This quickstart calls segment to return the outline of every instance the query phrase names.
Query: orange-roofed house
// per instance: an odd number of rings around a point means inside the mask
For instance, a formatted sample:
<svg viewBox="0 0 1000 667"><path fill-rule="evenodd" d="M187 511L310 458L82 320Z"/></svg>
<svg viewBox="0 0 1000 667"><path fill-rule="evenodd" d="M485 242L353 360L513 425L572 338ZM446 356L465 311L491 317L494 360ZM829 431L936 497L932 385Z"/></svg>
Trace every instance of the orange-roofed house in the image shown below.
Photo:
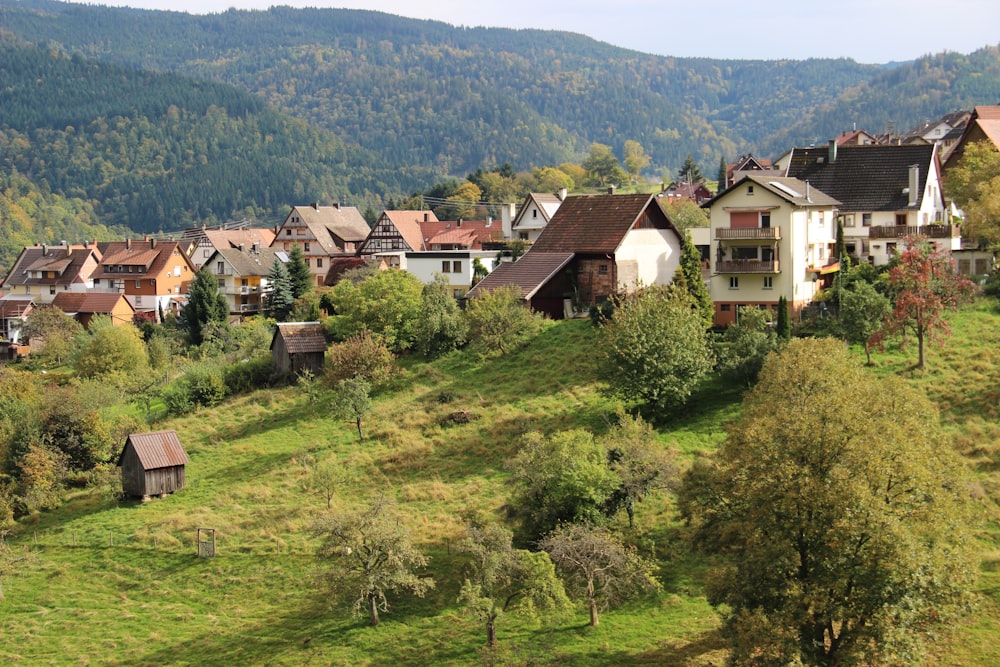
<svg viewBox="0 0 1000 667"><path fill-rule="evenodd" d="M57 295L51 304L75 319L84 327L88 328L93 318L98 315L105 315L110 317L112 324L116 326L132 323L135 315L135 310L124 294L112 292L100 292L93 291L85 293L71 292L64 292Z"/></svg>
<svg viewBox="0 0 1000 667"><path fill-rule="evenodd" d="M153 239L143 240L130 240L101 244L102 254L100 263L93 275L94 290L102 292L118 292L124 294L137 313L152 319L159 319L159 312L178 311L186 300L186 292L195 272L188 255L182 251L180 242Z"/></svg>

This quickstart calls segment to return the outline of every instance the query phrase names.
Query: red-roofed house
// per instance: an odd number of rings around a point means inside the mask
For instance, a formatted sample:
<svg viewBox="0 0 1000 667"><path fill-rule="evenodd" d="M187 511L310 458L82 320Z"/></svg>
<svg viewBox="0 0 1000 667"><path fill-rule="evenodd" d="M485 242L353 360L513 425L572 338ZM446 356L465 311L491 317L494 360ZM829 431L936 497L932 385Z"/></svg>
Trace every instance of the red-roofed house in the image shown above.
<svg viewBox="0 0 1000 667"><path fill-rule="evenodd" d="M293 246L298 245L317 286L323 286L331 259L335 257L354 256L369 235L371 229L357 208L336 204L332 206L313 204L309 206L295 206L284 220L271 245L272 249L290 252Z"/></svg>
<svg viewBox="0 0 1000 667"><path fill-rule="evenodd" d="M178 310L185 299L187 287L193 278L195 270L187 254L183 252L178 241L152 240L130 240L100 244L103 254L97 270L92 274L95 292L122 292L138 314L144 314L157 320L161 311Z"/></svg>
<svg viewBox="0 0 1000 667"><path fill-rule="evenodd" d="M65 292L57 294L51 305L55 306L78 321L86 329L95 315L108 315L115 326L132 323L135 315L135 309L123 294L111 292L93 292L77 293Z"/></svg>
<svg viewBox="0 0 1000 667"><path fill-rule="evenodd" d="M65 292L85 292L93 286L92 276L100 261L100 254L95 245L49 245L37 244L23 249L0 285L9 296L30 297L39 305L51 303L57 294Z"/></svg>
<svg viewBox="0 0 1000 667"><path fill-rule="evenodd" d="M642 286L671 283L679 265L682 245L681 235L652 195L607 195L568 196L527 253L514 263L502 265L476 285L467 295L471 298L501 286L517 285L532 308L555 318L561 318L607 299L613 295L630 292Z"/></svg>

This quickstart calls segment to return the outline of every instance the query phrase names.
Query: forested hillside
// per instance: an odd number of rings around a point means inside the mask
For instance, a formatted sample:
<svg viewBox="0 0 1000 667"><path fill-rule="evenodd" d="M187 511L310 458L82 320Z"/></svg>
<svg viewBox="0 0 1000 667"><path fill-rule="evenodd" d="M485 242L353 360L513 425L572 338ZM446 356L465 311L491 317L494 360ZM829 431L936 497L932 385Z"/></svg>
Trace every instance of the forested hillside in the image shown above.
<svg viewBox="0 0 1000 667"><path fill-rule="evenodd" d="M653 180L675 172L689 154L710 174L719 161L747 151L770 158L792 146L822 142L853 126L880 133L892 125L898 132L952 110L1000 100L1000 53L988 47L967 55L947 53L896 66L863 65L847 59L791 61L684 59L644 55L567 32L458 27L359 10L277 8L200 16L34 0L0 0L0 167L94 215L84 223L129 227L138 232L174 231L190 225L248 216L268 220L297 202L338 200L376 209L450 177L507 164L517 170L583 160L593 142L609 145L620 158L625 141L638 141L651 159L644 175Z"/></svg>

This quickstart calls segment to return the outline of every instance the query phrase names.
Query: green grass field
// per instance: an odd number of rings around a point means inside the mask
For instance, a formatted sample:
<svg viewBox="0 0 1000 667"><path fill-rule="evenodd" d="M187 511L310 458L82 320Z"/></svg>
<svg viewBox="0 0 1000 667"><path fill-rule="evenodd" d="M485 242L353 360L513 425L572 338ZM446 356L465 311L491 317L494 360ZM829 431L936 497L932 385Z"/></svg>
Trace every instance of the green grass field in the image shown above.
<svg viewBox="0 0 1000 667"><path fill-rule="evenodd" d="M96 491L76 491L61 509L24 520L9 541L24 559L2 583L6 599L0 603L0 665L58 665L467 665L480 663L485 631L456 604L463 561L456 548L467 512L499 513L507 500L505 461L513 455L520 435L531 430L550 432L578 426L602 432L613 418L614 405L599 393L592 356L594 336L588 321L551 323L530 346L505 358L485 360L461 352L430 364L407 359L395 387L379 397L366 423L367 439L360 443L352 424L328 419L322 401L297 388L260 392L154 426L177 429L191 459L183 492L146 503L115 503ZM640 503L634 531L620 524L628 539L658 562L663 593L602 614L598 628L588 628L585 610L543 620L504 616L497 625L503 658L513 665L722 665L726 654L717 616L702 594L705 562L685 548L669 493ZM1000 314L994 301L985 301L956 314L947 347L930 349L926 373L910 369L916 354L891 350L876 357L876 373L901 374L939 404L948 441L964 455L973 474L983 558L980 605L964 624L947 630L934 647L933 665L1000 665L1000 531L996 501L1000 444ZM336 508L358 505L375 492L394 496L430 561L427 571L438 583L424 598L399 598L376 629L324 593L311 526L327 499L307 489L308 464L334 456L353 476L333 501ZM741 390L715 380L699 392L688 415L661 426L658 438L686 464L698 452L711 452L725 436L724 423L738 414ZM196 558L196 529L216 528L218 555L213 559ZM453 423L447 418L460 409L470 413L469 423Z"/></svg>

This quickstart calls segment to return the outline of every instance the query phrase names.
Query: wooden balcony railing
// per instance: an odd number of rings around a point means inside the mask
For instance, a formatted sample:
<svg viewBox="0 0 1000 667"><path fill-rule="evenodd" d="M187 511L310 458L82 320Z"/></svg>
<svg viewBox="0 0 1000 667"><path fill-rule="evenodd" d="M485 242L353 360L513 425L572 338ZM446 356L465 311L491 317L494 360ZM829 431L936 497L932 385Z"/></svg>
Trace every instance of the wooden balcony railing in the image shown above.
<svg viewBox="0 0 1000 667"><path fill-rule="evenodd" d="M907 226L903 225L883 226L873 226L869 228L869 238L874 239L899 238L920 235L930 238L957 238L960 234L959 227L951 225L937 224L932 224L921 226Z"/></svg>
<svg viewBox="0 0 1000 667"><path fill-rule="evenodd" d="M766 261L756 260L721 260L716 262L716 273L724 274L743 273L760 273L775 274L779 273L779 264L778 260L770 260Z"/></svg>
<svg viewBox="0 0 1000 667"><path fill-rule="evenodd" d="M715 228L715 239L720 240L776 240L780 239L780 228L776 227L760 228L748 227L750 228L740 228L736 227L726 228Z"/></svg>

